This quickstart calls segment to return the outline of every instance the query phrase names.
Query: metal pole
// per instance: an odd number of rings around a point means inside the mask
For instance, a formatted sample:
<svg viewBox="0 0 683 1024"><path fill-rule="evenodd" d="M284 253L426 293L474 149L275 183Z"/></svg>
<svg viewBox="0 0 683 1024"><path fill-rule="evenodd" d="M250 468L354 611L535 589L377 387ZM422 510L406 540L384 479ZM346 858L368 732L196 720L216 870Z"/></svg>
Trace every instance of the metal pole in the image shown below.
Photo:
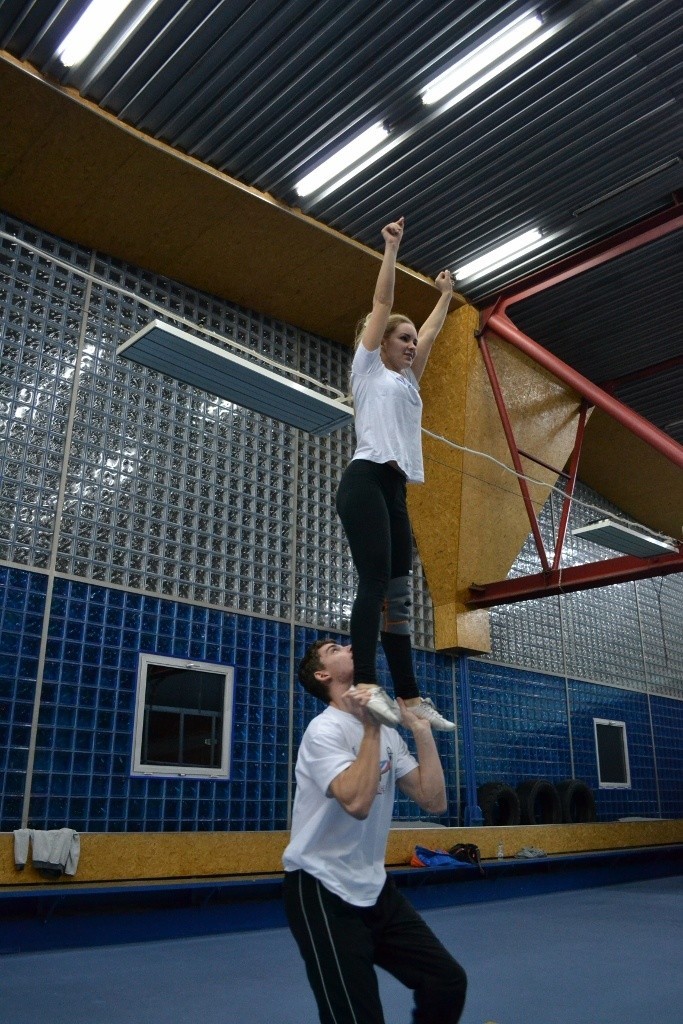
<svg viewBox="0 0 683 1024"><path fill-rule="evenodd" d="M459 661L461 692L463 740L463 755L466 795L464 817L464 825L469 826L483 825L483 815L481 809L478 805L475 762L475 749L469 678L468 660L466 655L460 654Z"/></svg>

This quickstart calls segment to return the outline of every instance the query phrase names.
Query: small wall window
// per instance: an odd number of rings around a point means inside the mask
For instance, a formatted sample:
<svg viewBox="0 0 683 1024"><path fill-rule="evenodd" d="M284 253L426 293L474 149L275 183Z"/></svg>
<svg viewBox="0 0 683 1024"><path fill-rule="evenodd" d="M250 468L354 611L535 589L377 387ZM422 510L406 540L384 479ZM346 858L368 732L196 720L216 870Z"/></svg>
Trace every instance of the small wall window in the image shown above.
<svg viewBox="0 0 683 1024"><path fill-rule="evenodd" d="M140 655L133 752L133 773L148 775L176 775L229 778L234 668L152 655Z"/></svg>
<svg viewBox="0 0 683 1024"><path fill-rule="evenodd" d="M626 727L624 722L599 719L593 719L594 725L599 784L600 788L630 788L631 784L626 731Z"/></svg>

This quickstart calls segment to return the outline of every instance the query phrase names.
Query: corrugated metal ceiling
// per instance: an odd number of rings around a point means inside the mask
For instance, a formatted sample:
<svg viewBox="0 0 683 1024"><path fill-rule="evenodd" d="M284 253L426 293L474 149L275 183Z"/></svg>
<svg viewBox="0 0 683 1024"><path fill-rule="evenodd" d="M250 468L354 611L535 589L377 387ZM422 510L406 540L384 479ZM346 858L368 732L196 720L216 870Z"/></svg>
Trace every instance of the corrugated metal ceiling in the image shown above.
<svg viewBox="0 0 683 1024"><path fill-rule="evenodd" d="M515 280L669 205L673 191L683 188L681 99L682 95L683 8L678 0L593 0L589 2L439 2L435 0L163 0L136 0L82 65L65 72L54 55L60 42L86 5L85 0L0 0L0 46L136 127L376 248L382 224L402 213L407 219L401 261L432 277L444 266L454 268L534 225L544 232L544 245L510 266L460 286L470 300L482 305ZM683 289L679 233L525 302L512 310L513 319L533 337L597 383L665 362L666 369L623 386L617 395L679 440L683 439L681 309ZM520 15L535 11L544 17L543 43L449 110L423 107L419 91L440 71ZM294 183L347 139L381 119L401 142L338 190L300 200Z"/></svg>

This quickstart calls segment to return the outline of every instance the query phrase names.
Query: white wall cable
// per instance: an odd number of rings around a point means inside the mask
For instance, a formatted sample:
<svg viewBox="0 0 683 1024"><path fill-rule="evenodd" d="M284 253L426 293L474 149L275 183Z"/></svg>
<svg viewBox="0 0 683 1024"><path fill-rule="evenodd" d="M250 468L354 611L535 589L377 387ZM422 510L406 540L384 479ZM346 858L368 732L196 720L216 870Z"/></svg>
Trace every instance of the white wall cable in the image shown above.
<svg viewBox="0 0 683 1024"><path fill-rule="evenodd" d="M493 462L515 477L556 492L565 499L566 495L563 488L548 483L518 472L513 468L492 455L454 442L423 427L422 433L452 448ZM677 544L676 540L665 534L653 530L629 518L609 512L605 509L573 496L572 503L598 513L602 518L608 513L610 518L623 524L648 533L655 538ZM440 464L446 466L445 462ZM507 493L516 493L511 491Z"/></svg>
<svg viewBox="0 0 683 1024"><path fill-rule="evenodd" d="M326 390L343 402L348 402L348 396L336 388L298 370L287 366L257 351L201 326L167 308L92 273L82 270L44 250L0 229L0 237L9 241L20 247L35 253L61 267L74 275L113 291L178 322L191 329L218 341L232 349L236 349L271 366L281 373L286 372ZM36 285L34 290L48 292Z"/></svg>

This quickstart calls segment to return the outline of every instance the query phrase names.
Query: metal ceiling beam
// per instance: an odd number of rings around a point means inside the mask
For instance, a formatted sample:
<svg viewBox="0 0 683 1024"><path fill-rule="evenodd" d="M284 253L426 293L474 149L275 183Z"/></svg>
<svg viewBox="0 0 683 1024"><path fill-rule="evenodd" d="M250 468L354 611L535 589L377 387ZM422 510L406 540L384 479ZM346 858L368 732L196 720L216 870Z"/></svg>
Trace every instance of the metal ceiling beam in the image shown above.
<svg viewBox="0 0 683 1024"><path fill-rule="evenodd" d="M624 556L579 566L575 566L481 585L473 584L470 588L467 604L471 608L482 608L568 593L670 574L683 571L683 549L679 546L679 551L647 558Z"/></svg>
<svg viewBox="0 0 683 1024"><path fill-rule="evenodd" d="M491 354L488 347L485 337L480 335L479 340L479 346L489 378L497 407L517 476L518 484L520 488L541 563L544 570L548 571L550 567L545 550L537 515L534 508L521 460L511 421L506 406Z"/></svg>
<svg viewBox="0 0 683 1024"><path fill-rule="evenodd" d="M508 317L506 311L508 307L622 255L658 240L683 227L683 205L680 194L676 193L671 206L576 254L517 283L515 290L504 292L492 306L482 312L481 333L489 329L519 349L595 406L603 410L679 467L683 469L683 447L671 437L554 355L518 329Z"/></svg>
<svg viewBox="0 0 683 1024"><path fill-rule="evenodd" d="M582 401L580 411L575 442L570 463L569 475L565 483L565 491L560 521L555 544L555 550L552 570L558 570L559 568L570 513L573 495L576 483L579 463L585 432L588 411L589 407L587 401Z"/></svg>
<svg viewBox="0 0 683 1024"><path fill-rule="evenodd" d="M510 306L605 263L658 240L683 227L683 191L673 194L673 202L669 207L643 219L587 248L510 285L501 292L495 304L496 311L503 314Z"/></svg>
<svg viewBox="0 0 683 1024"><path fill-rule="evenodd" d="M683 446L643 417L602 389L518 329L505 315L494 312L488 316L485 327L513 345L570 387L594 406L600 408L679 467L683 469Z"/></svg>
<svg viewBox="0 0 683 1024"><path fill-rule="evenodd" d="M618 390L630 383L639 381L664 374L683 366L683 356L676 356L669 359L643 367L635 371L612 378L608 380L603 380L600 385L604 390L611 393Z"/></svg>
<svg viewBox="0 0 683 1024"><path fill-rule="evenodd" d="M615 398L605 389L596 385L523 333L511 322L506 313L507 307L633 250L653 242L683 227L683 206L680 195L676 193L672 206L577 254L518 283L513 291L509 290L481 314L480 345L517 472L520 452L506 424L507 415L485 340L485 331L490 330L516 347L582 396L583 400L577 437L565 490L565 498L552 569L548 568L544 551L537 537L538 524L534 513L529 516L544 572L483 585L471 584L467 603L470 608L482 608L610 585L683 571L683 547L674 553L648 558L629 556L560 569L559 564L573 492L584 431L587 403L600 408L683 469L683 446ZM671 369L680 361L676 358L605 384L612 389L629 379Z"/></svg>

